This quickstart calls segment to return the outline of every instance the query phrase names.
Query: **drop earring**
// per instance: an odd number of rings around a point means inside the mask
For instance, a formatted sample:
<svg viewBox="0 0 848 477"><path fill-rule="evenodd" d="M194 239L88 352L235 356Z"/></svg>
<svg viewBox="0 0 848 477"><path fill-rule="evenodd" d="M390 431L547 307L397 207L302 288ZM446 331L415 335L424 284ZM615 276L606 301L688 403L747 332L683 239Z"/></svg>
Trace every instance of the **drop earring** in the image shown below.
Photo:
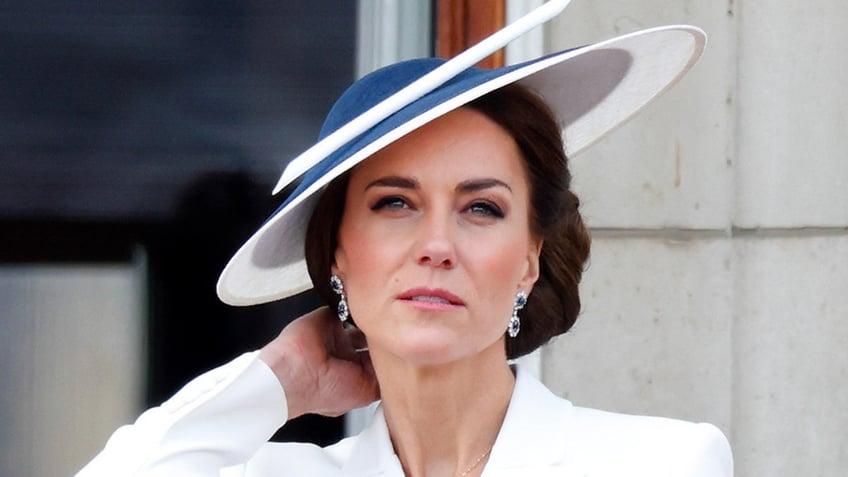
<svg viewBox="0 0 848 477"><path fill-rule="evenodd" d="M520 330L520 320L518 316L518 311L525 307L527 300L527 294L523 291L519 291L516 295L512 315L510 318L507 331L510 338L515 338L518 334Z"/></svg>
<svg viewBox="0 0 848 477"><path fill-rule="evenodd" d="M330 285L333 290L340 298L337 308L337 312L339 319L343 323L347 321L350 316L349 309L346 299L343 283L340 277L334 274L330 278Z"/></svg>

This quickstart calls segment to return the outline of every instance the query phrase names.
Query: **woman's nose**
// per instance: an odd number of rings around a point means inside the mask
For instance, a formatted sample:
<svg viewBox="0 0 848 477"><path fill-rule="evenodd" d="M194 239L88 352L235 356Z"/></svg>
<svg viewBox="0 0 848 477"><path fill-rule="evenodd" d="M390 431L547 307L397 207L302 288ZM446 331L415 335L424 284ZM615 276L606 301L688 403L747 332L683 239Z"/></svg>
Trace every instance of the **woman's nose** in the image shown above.
<svg viewBox="0 0 848 477"><path fill-rule="evenodd" d="M419 231L418 249L416 253L416 260L419 265L450 269L456 264L456 251L451 232L450 217L431 217L430 219L423 222L422 227Z"/></svg>

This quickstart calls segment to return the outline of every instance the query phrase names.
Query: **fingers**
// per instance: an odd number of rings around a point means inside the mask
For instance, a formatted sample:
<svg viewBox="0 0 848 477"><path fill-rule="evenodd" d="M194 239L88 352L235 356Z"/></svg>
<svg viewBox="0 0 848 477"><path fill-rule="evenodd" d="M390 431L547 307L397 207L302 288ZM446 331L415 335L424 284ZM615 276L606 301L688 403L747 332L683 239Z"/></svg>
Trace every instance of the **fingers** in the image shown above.
<svg viewBox="0 0 848 477"><path fill-rule="evenodd" d="M366 338L359 329L342 325L334 314L325 307L313 311L293 321L273 340L260 351L260 358L268 364L286 391L291 418L306 413L317 413L329 415L338 415L356 407L366 405L379 397L379 388L367 347Z"/></svg>

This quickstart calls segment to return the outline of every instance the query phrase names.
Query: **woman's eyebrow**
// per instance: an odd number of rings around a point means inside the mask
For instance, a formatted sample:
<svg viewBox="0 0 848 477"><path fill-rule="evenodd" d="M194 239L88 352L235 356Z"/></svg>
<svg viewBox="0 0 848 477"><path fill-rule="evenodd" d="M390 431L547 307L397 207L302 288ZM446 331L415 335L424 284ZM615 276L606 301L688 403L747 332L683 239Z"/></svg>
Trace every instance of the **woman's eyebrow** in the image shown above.
<svg viewBox="0 0 848 477"><path fill-rule="evenodd" d="M458 184L456 188L457 192L473 192L496 187L502 187L506 189L510 192L512 192L511 187L506 183L498 179L492 178L482 178L478 179L472 179L464 181Z"/></svg>
<svg viewBox="0 0 848 477"><path fill-rule="evenodd" d="M420 187L419 183L415 179L397 176L385 176L387 177L382 177L369 183L365 188L365 191L372 187L380 186L387 187L394 187L408 189L417 189Z"/></svg>

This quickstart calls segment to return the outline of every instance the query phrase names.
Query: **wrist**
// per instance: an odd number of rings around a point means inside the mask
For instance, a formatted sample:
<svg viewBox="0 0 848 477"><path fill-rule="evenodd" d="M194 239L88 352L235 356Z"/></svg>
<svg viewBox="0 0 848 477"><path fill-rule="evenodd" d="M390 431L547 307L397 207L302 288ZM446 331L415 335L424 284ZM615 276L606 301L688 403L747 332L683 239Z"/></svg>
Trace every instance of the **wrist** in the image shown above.
<svg viewBox="0 0 848 477"><path fill-rule="evenodd" d="M272 371L277 378L286 396L288 419L292 419L308 412L305 408L304 404L303 393L299 384L297 368L297 361L296 356L284 349L268 344L260 350L259 357Z"/></svg>

